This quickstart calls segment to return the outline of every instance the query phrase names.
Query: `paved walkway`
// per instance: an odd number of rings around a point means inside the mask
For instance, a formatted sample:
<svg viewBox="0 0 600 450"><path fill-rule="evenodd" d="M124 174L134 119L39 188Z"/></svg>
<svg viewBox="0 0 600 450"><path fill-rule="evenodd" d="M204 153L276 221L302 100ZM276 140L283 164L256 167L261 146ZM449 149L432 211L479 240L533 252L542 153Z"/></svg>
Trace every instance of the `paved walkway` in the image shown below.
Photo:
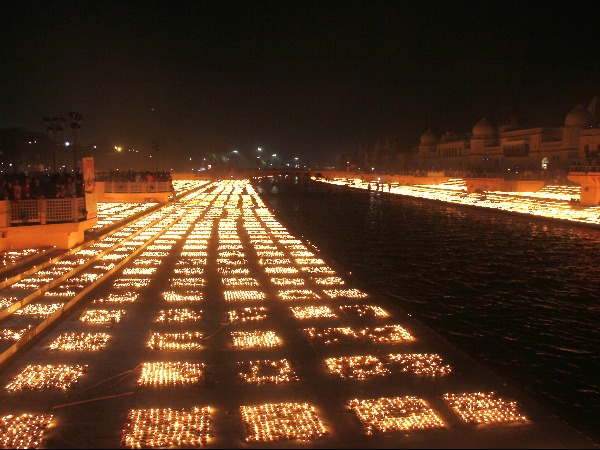
<svg viewBox="0 0 600 450"><path fill-rule="evenodd" d="M211 194L201 194L180 204L187 213L124 269L86 297L76 310L34 345L0 369L0 386L5 387L0 406L3 446L17 446L7 428L17 420L6 415L33 414L21 429L21 446L52 448L103 448L155 446L241 448L593 448L592 444L568 427L554 419L516 387L507 384L385 299L366 292L357 280L335 268L316 249L288 234L247 184L239 181L219 183Z"/></svg>

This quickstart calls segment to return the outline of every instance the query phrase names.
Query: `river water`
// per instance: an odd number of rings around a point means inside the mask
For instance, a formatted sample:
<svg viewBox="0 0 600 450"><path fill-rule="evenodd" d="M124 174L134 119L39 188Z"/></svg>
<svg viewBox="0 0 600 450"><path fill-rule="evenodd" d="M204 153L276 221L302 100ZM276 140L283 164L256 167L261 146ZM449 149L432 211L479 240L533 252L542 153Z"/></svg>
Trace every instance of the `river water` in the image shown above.
<svg viewBox="0 0 600 450"><path fill-rule="evenodd" d="M548 410L586 435L600 446L600 231L541 219L458 206L390 194L335 187L317 191L306 191L296 186L263 181L257 187L265 202L291 232L317 246L327 261L350 272L373 291L389 298L455 345L504 377L506 381L526 391Z"/></svg>

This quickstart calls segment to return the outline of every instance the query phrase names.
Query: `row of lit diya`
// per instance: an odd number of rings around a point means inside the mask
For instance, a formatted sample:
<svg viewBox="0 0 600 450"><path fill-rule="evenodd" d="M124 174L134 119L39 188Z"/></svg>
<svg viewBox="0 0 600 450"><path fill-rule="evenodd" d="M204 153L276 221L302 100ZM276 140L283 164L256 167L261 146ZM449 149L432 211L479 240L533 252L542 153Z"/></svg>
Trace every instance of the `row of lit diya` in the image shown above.
<svg viewBox="0 0 600 450"><path fill-rule="evenodd" d="M121 446L133 448L202 446L210 443L215 438L214 417L215 409L209 406L179 409L163 408L134 409L129 411L122 433ZM291 440L309 441L325 437L330 434L315 405L305 402L286 402L241 406L239 410L244 429L245 441L251 443L264 443ZM449 426L437 412L423 399L412 396L353 399L346 403L346 407L355 413L362 425L366 435L395 432L445 428ZM481 424L525 423L528 419L520 412L516 402L498 397L495 392L474 392L476 393L444 394L443 399L448 406L464 423ZM22 414L0 416L0 445L4 448L35 448L42 445L44 433L51 425L53 416L49 414Z"/></svg>
<svg viewBox="0 0 600 450"><path fill-rule="evenodd" d="M386 356L364 355L334 357L326 358L323 363L331 374L344 378L362 380L378 376L386 376L392 374L392 370L403 373L432 377L447 375L452 372L451 366L445 363L439 355L419 353L393 353ZM54 388L64 390L73 388L88 368L84 365L49 364L45 365L29 365L18 374L14 378L6 387L7 392L14 392L26 390L40 390ZM138 381L140 385L156 387L160 386L194 384L200 383L203 379L204 364L185 362L151 362L142 364L142 373ZM278 383L292 381L297 378L288 360L266 360L261 360L237 362L240 367L246 367L237 374L246 382L260 384L270 382ZM159 350L189 350L202 348L203 334L199 332L183 332L181 333L152 333L148 343L149 347ZM62 335L51 344L51 349L70 350L78 349L95 350L105 345L108 338L107 334L98 333L83 341L81 336L71 341L71 335ZM256 344L252 341L253 336L243 336L237 344L242 347L251 347Z"/></svg>

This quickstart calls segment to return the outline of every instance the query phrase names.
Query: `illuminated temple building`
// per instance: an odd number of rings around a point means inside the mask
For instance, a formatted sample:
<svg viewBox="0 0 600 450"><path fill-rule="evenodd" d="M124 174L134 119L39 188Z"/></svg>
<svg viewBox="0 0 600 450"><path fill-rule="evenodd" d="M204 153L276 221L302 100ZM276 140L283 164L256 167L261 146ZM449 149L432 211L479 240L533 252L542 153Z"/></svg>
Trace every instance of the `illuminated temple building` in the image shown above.
<svg viewBox="0 0 600 450"><path fill-rule="evenodd" d="M598 110L598 97L595 97L586 108L580 104L566 114L563 127L538 127L526 128L520 127L514 122L496 127L483 118L473 126L472 132L465 135L446 133L439 137L429 130L422 135L418 149L418 164L419 168L445 170L450 169L497 172L511 169L530 170L549 169L568 170L570 166L591 165L599 165L597 160L600 149L600 132Z"/></svg>
<svg viewBox="0 0 600 450"><path fill-rule="evenodd" d="M522 173L527 171L538 172L543 169L565 171L574 166L600 166L600 98L597 96L592 99L587 108L580 104L566 114L563 127L524 127L519 125L513 118L505 125L495 126L483 117L474 125L471 131L463 134L447 132L439 136L429 129L423 133L418 146L409 153L401 152L397 143L391 138L377 141L370 149L361 144L357 160L349 156L343 156L342 166L351 169L392 172L396 170L451 170L474 173L518 171Z"/></svg>

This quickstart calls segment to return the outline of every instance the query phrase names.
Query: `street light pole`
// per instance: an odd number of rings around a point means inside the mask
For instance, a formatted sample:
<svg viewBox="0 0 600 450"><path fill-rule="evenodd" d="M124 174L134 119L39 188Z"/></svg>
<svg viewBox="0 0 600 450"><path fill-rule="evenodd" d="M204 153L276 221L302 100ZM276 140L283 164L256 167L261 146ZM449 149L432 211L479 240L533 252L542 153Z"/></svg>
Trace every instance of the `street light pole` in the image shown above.
<svg viewBox="0 0 600 450"><path fill-rule="evenodd" d="M82 117L82 114L74 112L69 113L71 120L71 128L75 131L75 136L73 148L74 156L74 166L73 171L75 175L77 166L77 139L78 133L80 129Z"/></svg>
<svg viewBox="0 0 600 450"><path fill-rule="evenodd" d="M53 173L56 173L56 134L62 132L65 122L65 117L55 117L51 118L45 117L42 120L48 123L47 128L47 132L52 133L53 139Z"/></svg>

